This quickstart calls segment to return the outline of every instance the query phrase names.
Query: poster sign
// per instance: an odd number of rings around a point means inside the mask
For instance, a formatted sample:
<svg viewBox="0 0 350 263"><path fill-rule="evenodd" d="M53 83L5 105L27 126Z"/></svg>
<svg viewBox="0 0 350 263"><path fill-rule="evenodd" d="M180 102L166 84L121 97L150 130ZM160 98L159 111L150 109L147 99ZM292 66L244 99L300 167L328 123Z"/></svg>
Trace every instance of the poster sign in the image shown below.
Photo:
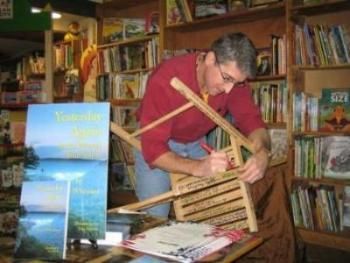
<svg viewBox="0 0 350 263"><path fill-rule="evenodd" d="M13 0L0 0L0 19L13 19Z"/></svg>

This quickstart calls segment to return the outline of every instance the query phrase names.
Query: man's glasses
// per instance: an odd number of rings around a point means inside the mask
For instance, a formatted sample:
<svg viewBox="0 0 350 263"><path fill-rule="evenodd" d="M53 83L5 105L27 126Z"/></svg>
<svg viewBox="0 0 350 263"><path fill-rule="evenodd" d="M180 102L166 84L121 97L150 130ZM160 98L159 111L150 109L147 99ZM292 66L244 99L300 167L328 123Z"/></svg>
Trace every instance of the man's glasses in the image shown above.
<svg viewBox="0 0 350 263"><path fill-rule="evenodd" d="M219 71L224 83L227 84L232 84L234 88L238 87L245 86L247 82L245 79L245 81L237 82L233 77L228 74L223 72L219 63L216 63L219 70Z"/></svg>

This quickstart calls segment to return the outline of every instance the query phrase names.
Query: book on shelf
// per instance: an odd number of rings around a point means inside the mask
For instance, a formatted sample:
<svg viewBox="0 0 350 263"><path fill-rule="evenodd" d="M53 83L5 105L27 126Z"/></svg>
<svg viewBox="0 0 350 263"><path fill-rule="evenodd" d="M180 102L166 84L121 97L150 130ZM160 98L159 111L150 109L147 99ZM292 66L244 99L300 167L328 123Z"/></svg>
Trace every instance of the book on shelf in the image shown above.
<svg viewBox="0 0 350 263"><path fill-rule="evenodd" d="M194 10L194 14L195 18L200 18L223 14L227 13L228 10L227 5L227 1L225 0L194 0L194 6L195 6Z"/></svg>
<svg viewBox="0 0 350 263"><path fill-rule="evenodd" d="M20 144L24 143L25 135L25 122L23 121L11 121L10 124L10 139L12 144Z"/></svg>
<svg viewBox="0 0 350 263"><path fill-rule="evenodd" d="M159 25L160 13L156 11L151 11L153 12L148 13L146 17L145 26L145 34L150 34L159 33L160 28Z"/></svg>
<svg viewBox="0 0 350 263"><path fill-rule="evenodd" d="M57 103L53 104L40 104L28 106L25 145L26 149L24 181L37 181L62 180L71 182L71 191L69 207L68 238L80 239L84 238L91 239L97 239L104 238L106 225L108 161L110 104L106 103ZM43 131L47 133L46 137L41 136Z"/></svg>
<svg viewBox="0 0 350 263"><path fill-rule="evenodd" d="M257 50L258 54L257 55L257 76L260 76L271 75L272 71L272 57L271 48L265 48Z"/></svg>
<svg viewBox="0 0 350 263"><path fill-rule="evenodd" d="M350 179L350 136L328 136L322 138L322 145L321 147L323 174L324 177L340 179Z"/></svg>
<svg viewBox="0 0 350 263"><path fill-rule="evenodd" d="M271 142L271 160L287 160L288 149L287 130L283 128L272 128L267 130L270 136Z"/></svg>
<svg viewBox="0 0 350 263"><path fill-rule="evenodd" d="M70 188L70 181L32 181L23 183L21 193L19 222L16 241L15 252L14 254L15 258L28 259L60 260L65 258L66 250L68 211Z"/></svg>
<svg viewBox="0 0 350 263"><path fill-rule="evenodd" d="M344 227L346 227L350 228L350 186L348 185L346 186L344 186L343 200L342 215L342 223Z"/></svg>
<svg viewBox="0 0 350 263"><path fill-rule="evenodd" d="M103 19L102 28L102 33L103 43L107 43L116 42L128 39L133 38L141 37L145 35L146 23L146 19L142 18L125 18L109 17Z"/></svg>
<svg viewBox="0 0 350 263"><path fill-rule="evenodd" d="M10 120L10 111L1 109L0 112L0 144L8 144L11 142L10 135L10 130L11 125Z"/></svg>
<svg viewBox="0 0 350 263"><path fill-rule="evenodd" d="M119 82L119 87L117 90L116 97L118 97L124 99L132 99L139 98L140 81L139 74L120 74L119 77L120 77Z"/></svg>
<svg viewBox="0 0 350 263"><path fill-rule="evenodd" d="M141 37L145 35L145 26L146 20L142 18L125 18L123 21L123 27L124 39L127 39Z"/></svg>
<svg viewBox="0 0 350 263"><path fill-rule="evenodd" d="M115 17L111 17L107 18L103 18L102 33L103 43L108 43L123 40L124 36L123 35L123 19Z"/></svg>
<svg viewBox="0 0 350 263"><path fill-rule="evenodd" d="M321 131L350 131L350 88L344 88L340 89L336 88L322 88L322 95L319 101L319 114L320 122L319 126Z"/></svg>
<svg viewBox="0 0 350 263"><path fill-rule="evenodd" d="M192 262L197 261L204 257L229 245L234 242L238 241L244 236L244 232L240 230L224 230L219 227L203 223L183 222L168 222L168 223L145 231L138 234L127 240L122 241L120 246L130 249L179 262Z"/></svg>
<svg viewBox="0 0 350 263"><path fill-rule="evenodd" d="M173 25L180 24L184 22L185 22L185 17L182 15L180 7L178 5L177 0L166 0L166 24L169 25Z"/></svg>
<svg viewBox="0 0 350 263"><path fill-rule="evenodd" d="M135 106L131 105L132 106L118 106L113 108L113 121L117 123L119 125L126 129L135 129L137 128L137 124L136 113L138 107L136 104Z"/></svg>

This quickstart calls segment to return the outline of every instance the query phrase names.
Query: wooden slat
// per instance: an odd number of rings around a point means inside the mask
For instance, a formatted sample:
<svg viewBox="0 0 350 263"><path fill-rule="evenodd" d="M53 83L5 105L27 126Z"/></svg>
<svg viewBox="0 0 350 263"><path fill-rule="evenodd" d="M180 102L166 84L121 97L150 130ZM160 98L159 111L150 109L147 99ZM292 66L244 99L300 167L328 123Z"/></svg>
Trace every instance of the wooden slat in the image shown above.
<svg viewBox="0 0 350 263"><path fill-rule="evenodd" d="M227 213L234 213L234 211L244 208L244 204L241 198L240 200L237 200L222 204L218 206L206 210L199 213L197 213L189 215L182 216L181 220L180 218L179 220L188 221L201 221L206 219L211 218Z"/></svg>
<svg viewBox="0 0 350 263"><path fill-rule="evenodd" d="M240 187L239 184L238 180L232 180L225 183L211 187L195 193L182 197L174 202L178 203L178 205L183 207L184 206L206 199L212 196L213 196L226 192Z"/></svg>
<svg viewBox="0 0 350 263"><path fill-rule="evenodd" d="M197 203L194 203L185 207L182 207L182 214L186 215L189 214L195 213L201 211L231 201L242 198L242 194L239 188L238 190L225 193L209 198Z"/></svg>
<svg viewBox="0 0 350 263"><path fill-rule="evenodd" d="M233 179L238 177L238 174L236 170L225 171L227 172L218 173L217 175L209 177L189 177L188 180L184 180L175 185L173 185L173 190L177 193L187 193L196 191L210 187Z"/></svg>
<svg viewBox="0 0 350 263"><path fill-rule="evenodd" d="M227 224L221 225L219 226L222 227L223 229L230 230L241 229L245 229L249 227L247 220L243 219L244 220L232 222Z"/></svg>
<svg viewBox="0 0 350 263"><path fill-rule="evenodd" d="M230 222L238 221L243 219L247 217L245 209L242 209L234 212L230 212L226 214L218 216L218 217L209 218L209 219L200 222L207 223L213 225L218 225L218 226L229 223Z"/></svg>

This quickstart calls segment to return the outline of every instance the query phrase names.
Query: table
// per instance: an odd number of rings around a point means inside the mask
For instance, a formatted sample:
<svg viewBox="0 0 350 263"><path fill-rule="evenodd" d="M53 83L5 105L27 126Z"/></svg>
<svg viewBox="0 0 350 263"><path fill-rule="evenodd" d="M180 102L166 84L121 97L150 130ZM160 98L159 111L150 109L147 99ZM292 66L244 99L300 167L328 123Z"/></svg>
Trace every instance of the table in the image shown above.
<svg viewBox="0 0 350 263"><path fill-rule="evenodd" d="M96 248L89 244L71 243L67 249L67 259L61 262L74 263L92 263L127 262L142 256L142 254L138 252L118 247L104 246L99 246ZM257 236L249 234L246 234L241 240L230 245L202 259L201 262L219 262L224 263L233 261L257 247L263 242L263 239ZM13 261L12 255L14 250L15 238L0 238L0 263L12 263ZM141 232L161 224L165 222L166 220L162 218L156 218L147 216L143 221L142 227L138 227L137 231ZM31 260L26 260L25 263L32 263L44 262L46 261Z"/></svg>

